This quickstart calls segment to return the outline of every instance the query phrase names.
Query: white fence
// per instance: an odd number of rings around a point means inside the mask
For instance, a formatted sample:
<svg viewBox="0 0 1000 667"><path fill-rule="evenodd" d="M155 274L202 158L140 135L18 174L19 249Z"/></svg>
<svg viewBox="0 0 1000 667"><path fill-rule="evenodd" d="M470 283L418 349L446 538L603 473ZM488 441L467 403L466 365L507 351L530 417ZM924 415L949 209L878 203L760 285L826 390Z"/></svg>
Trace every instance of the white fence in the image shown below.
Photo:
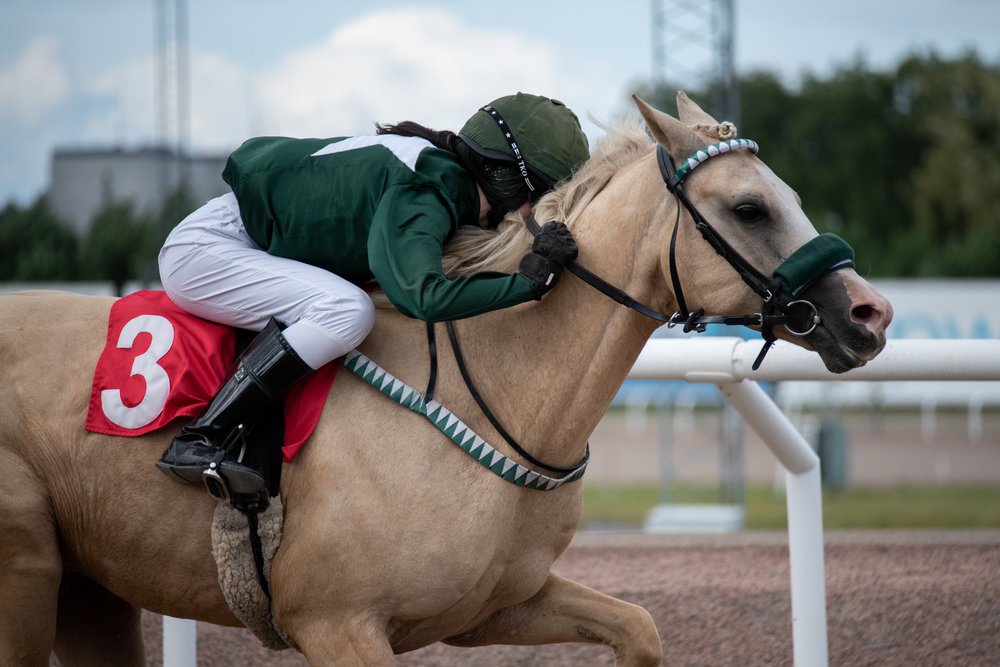
<svg viewBox="0 0 1000 667"><path fill-rule="evenodd" d="M762 343L734 338L708 338L649 341L630 373L629 379L670 379L713 383L768 446L786 471L794 662L799 667L824 666L828 664L821 485L819 459L802 436L755 381L802 380L881 381L894 380L1000 380L1000 339L970 340L892 340L880 356L866 366L840 375L829 373L817 355L786 343L777 343L757 372L750 369Z"/></svg>
<svg viewBox="0 0 1000 667"><path fill-rule="evenodd" d="M970 340L892 340L878 358L862 368L838 376L828 372L816 354L779 341L758 371L749 370L761 343L737 338L708 337L699 339L653 339L647 344L629 375L630 379L679 380L714 383L776 456L786 471L794 663L799 667L824 666L828 664L822 501L819 459L807 442L755 381L800 380L824 381L957 380L1000 381L1000 339ZM193 622L164 618L164 667L193 667L195 663Z"/></svg>

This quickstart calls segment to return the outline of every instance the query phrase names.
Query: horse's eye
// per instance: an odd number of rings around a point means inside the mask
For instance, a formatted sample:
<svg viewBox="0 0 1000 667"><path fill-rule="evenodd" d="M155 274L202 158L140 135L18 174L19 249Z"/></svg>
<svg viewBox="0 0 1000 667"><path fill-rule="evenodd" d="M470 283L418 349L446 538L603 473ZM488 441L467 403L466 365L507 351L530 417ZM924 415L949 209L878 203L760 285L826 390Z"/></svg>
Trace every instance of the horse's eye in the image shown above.
<svg viewBox="0 0 1000 667"><path fill-rule="evenodd" d="M753 222L758 221L765 217L763 211L758 206L751 204L744 204L735 208L735 214L742 222Z"/></svg>

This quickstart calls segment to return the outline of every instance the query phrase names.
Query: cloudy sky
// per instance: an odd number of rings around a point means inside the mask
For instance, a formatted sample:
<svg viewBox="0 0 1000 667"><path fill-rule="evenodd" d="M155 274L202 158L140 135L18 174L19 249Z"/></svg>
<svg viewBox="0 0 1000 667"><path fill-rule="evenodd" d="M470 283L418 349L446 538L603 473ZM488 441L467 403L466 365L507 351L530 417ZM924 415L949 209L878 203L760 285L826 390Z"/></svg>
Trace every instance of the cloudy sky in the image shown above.
<svg viewBox="0 0 1000 667"><path fill-rule="evenodd" d="M416 120L432 126L455 129L479 106L500 95L520 90L558 97L579 113L610 121L625 112L627 96L635 83L652 77L650 0L581 1L577 0L509 0L498 4L456 0L339 2L308 0L201 0L189 3L191 91L191 148L196 152L227 152L251 135L335 136L369 131L374 121ZM0 205L10 200L26 205L47 187L51 151L58 147L137 147L156 139L154 0L3 0L0 10ZM842 0L820 4L795 0L737 0L736 60L740 71L766 67L793 81L805 71L820 74L864 56L871 65L890 66L908 51L933 49L950 56L974 47L983 59L1000 62L1000 2L993 0ZM602 134L594 125L584 122L593 143Z"/></svg>

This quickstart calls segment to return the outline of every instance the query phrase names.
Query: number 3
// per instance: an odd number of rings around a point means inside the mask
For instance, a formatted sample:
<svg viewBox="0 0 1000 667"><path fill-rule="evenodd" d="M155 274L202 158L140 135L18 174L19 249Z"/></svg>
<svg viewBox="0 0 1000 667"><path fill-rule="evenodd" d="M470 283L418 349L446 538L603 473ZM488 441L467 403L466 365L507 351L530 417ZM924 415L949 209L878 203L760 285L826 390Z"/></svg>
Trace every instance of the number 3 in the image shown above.
<svg viewBox="0 0 1000 667"><path fill-rule="evenodd" d="M141 401L132 408L123 403L120 389L106 389L101 392L102 410L109 421L123 428L132 429L142 428L154 421L164 408L170 391L170 382L167 372L157 363L171 348L174 338L174 328L168 319L157 315L142 315L129 320L123 328L116 345L119 349L132 348L139 333L150 333L152 340L148 350L134 359L130 376L139 375L145 379L146 390Z"/></svg>

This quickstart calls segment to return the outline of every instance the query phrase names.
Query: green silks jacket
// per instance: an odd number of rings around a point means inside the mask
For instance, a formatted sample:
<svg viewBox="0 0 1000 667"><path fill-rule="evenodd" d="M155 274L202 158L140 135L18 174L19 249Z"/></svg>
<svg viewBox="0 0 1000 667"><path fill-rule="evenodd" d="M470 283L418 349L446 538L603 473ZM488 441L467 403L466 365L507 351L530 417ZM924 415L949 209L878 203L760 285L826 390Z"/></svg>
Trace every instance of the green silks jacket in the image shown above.
<svg viewBox="0 0 1000 667"><path fill-rule="evenodd" d="M535 299L528 281L518 274L483 272L450 280L444 276L441 264L443 246L462 225L479 223L479 197L473 179L450 152L437 148L422 138L382 135L324 139L295 139L280 137L261 137L248 140L229 157L222 176L236 195L244 225L251 238L269 254L308 263L360 284L374 278L393 304L405 315L429 321L441 321L468 317Z"/></svg>

